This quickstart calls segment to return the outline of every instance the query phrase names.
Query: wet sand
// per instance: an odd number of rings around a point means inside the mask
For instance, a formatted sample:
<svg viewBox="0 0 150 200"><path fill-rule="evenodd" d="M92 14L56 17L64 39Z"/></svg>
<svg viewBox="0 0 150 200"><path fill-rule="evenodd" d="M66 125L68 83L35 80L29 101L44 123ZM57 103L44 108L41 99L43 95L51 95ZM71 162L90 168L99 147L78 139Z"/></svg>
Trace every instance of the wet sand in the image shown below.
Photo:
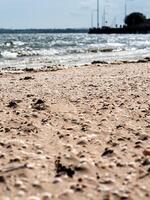
<svg viewBox="0 0 150 200"><path fill-rule="evenodd" d="M52 71L8 73L0 72L0 189L0 200L47 200L51 199L70 200L145 200L150 199L150 91L150 62L145 63L134 63L107 65L103 64L84 66L67 69Z"/></svg>

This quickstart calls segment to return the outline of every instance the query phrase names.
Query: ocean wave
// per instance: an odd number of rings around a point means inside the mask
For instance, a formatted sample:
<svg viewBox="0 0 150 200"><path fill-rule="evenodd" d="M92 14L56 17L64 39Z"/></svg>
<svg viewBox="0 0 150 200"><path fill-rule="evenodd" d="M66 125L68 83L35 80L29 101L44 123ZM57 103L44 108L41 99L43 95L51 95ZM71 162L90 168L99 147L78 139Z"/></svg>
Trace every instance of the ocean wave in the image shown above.
<svg viewBox="0 0 150 200"><path fill-rule="evenodd" d="M25 44L25 43L21 41L13 41L12 40L4 42L3 46L7 48L10 48L24 46Z"/></svg>
<svg viewBox="0 0 150 200"><path fill-rule="evenodd" d="M113 48L117 47L121 47L125 46L125 44L116 42L109 42L105 44L109 47L115 47Z"/></svg>
<svg viewBox="0 0 150 200"><path fill-rule="evenodd" d="M13 44L16 46L24 46L26 44L24 42L20 41L13 41Z"/></svg>
<svg viewBox="0 0 150 200"><path fill-rule="evenodd" d="M1 58L8 59L8 60L11 59L16 59L20 57L25 57L36 56L40 55L36 52L34 51L17 51L15 52L11 51L13 52L9 51L4 51L0 53L1 57Z"/></svg>
<svg viewBox="0 0 150 200"><path fill-rule="evenodd" d="M38 52L34 51L21 51L17 52L17 57L26 57L37 56L40 54Z"/></svg>
<svg viewBox="0 0 150 200"><path fill-rule="evenodd" d="M76 49L68 49L67 52L69 54L81 54L86 52L86 50L84 49L80 49L82 48L78 49L80 48Z"/></svg>
<svg viewBox="0 0 150 200"><path fill-rule="evenodd" d="M99 35L77 34L30 34L32 35L24 34L11 34L9 35L0 35L0 63L2 66L7 65L7 66L19 63L19 66L24 65L31 65L31 63L36 66L41 65L41 63L66 63L75 62L73 63L84 62L99 59L105 60L114 59L122 59L140 57L150 54L150 34L144 35Z"/></svg>
<svg viewBox="0 0 150 200"><path fill-rule="evenodd" d="M76 41L71 41L67 40L69 41L61 40L55 40L51 42L51 47L55 48L58 47L70 47L77 46L77 45Z"/></svg>
<svg viewBox="0 0 150 200"><path fill-rule="evenodd" d="M7 59L16 59L18 55L17 53L6 51L2 52L1 53L1 57Z"/></svg>
<svg viewBox="0 0 150 200"><path fill-rule="evenodd" d="M48 49L43 49L36 51L39 55L44 56L49 56L58 55L59 53L59 51L55 49L50 49L52 48Z"/></svg>
<svg viewBox="0 0 150 200"><path fill-rule="evenodd" d="M50 49L46 50L47 49L35 50L26 50L22 49L24 50L16 50L8 51L4 51L0 53L1 58L8 59L16 59L20 57L28 57L43 56L50 56L59 55L60 53L60 52L54 49Z"/></svg>

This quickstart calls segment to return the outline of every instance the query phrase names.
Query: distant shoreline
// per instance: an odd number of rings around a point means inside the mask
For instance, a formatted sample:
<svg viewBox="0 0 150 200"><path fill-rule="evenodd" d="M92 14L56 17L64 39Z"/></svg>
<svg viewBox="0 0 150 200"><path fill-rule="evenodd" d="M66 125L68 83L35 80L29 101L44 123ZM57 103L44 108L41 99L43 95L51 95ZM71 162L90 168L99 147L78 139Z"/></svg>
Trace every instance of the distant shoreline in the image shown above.
<svg viewBox="0 0 150 200"><path fill-rule="evenodd" d="M35 34L42 33L40 34L45 33L57 33L55 34L60 33L88 33L88 29L79 29L67 28L65 29L0 29L0 34Z"/></svg>
<svg viewBox="0 0 150 200"><path fill-rule="evenodd" d="M149 26L147 27L130 27L114 28L109 27L95 28L90 28L88 32L90 34L149 34L150 32L150 28Z"/></svg>

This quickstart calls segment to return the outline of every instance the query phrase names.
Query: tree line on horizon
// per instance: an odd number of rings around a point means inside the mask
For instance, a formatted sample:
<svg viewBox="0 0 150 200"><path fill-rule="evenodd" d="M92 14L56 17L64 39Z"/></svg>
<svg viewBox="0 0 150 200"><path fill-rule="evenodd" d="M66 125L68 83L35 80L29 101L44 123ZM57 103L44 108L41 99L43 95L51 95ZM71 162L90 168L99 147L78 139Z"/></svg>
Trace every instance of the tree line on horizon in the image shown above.
<svg viewBox="0 0 150 200"><path fill-rule="evenodd" d="M81 29L70 28L62 29L4 29L0 28L0 34L34 34L38 33L36 34L41 33L41 34L44 33L55 33L53 34L58 33L87 33L88 31L88 29L83 29L85 28Z"/></svg>
<svg viewBox="0 0 150 200"><path fill-rule="evenodd" d="M147 17L142 13L138 12L134 12L126 16L124 22L125 22L125 26L129 27L142 26L140 27L145 26L143 27L147 26L150 27L150 20L149 18L145 18Z"/></svg>

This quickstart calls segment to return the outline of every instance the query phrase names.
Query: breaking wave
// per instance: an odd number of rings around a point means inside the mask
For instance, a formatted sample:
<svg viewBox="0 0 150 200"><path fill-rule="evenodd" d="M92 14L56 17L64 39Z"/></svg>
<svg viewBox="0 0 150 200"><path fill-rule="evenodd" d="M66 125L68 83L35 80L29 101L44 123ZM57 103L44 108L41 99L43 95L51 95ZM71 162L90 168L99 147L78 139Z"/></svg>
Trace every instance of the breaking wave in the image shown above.
<svg viewBox="0 0 150 200"><path fill-rule="evenodd" d="M7 34L2 34L0 37L0 67L5 65L10 66L33 65L37 66L40 65L46 65L50 63L55 64L74 64L87 63L92 61L95 59L110 61L108 60L117 60L138 59L150 55L150 35L114 35L99 35L77 34Z"/></svg>

